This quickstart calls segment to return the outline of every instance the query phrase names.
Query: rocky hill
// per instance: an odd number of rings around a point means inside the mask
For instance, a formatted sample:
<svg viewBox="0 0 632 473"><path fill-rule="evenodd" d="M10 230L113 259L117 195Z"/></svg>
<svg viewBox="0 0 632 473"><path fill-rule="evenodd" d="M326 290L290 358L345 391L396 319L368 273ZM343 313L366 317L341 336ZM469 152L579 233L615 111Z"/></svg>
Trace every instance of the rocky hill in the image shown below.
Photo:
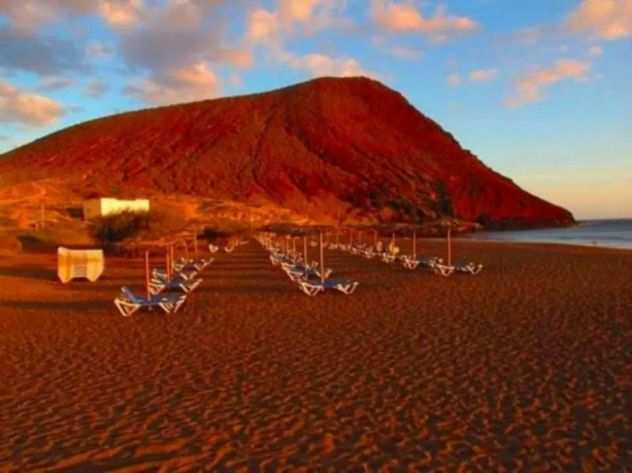
<svg viewBox="0 0 632 473"><path fill-rule="evenodd" d="M454 137L409 104L403 96L375 81L363 78L323 78L262 94L218 99L126 113L81 123L0 156L0 186L5 187L41 180L58 181L80 196L184 195L256 205L272 205L321 223L374 223L428 220L443 216L478 222L490 227L561 225L573 222L570 212L528 193L508 179L485 166L475 155L461 147Z"/></svg>

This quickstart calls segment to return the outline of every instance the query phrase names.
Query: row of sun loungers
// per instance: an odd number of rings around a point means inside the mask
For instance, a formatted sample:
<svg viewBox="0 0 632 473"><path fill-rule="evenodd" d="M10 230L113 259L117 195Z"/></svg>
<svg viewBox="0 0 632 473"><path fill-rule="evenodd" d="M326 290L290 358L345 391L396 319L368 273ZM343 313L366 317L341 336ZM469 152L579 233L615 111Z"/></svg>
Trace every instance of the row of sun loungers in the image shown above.
<svg viewBox="0 0 632 473"><path fill-rule="evenodd" d="M332 270L329 268L319 268L318 262L306 263L300 255L296 254L285 254L279 249L262 241L262 245L269 251L269 258L273 266L281 268L292 282L296 284L299 290L310 296L314 296L327 290L336 290L346 295L351 294L358 288L359 282L344 278L332 278Z"/></svg>
<svg viewBox="0 0 632 473"><path fill-rule="evenodd" d="M230 240L226 245L222 246L217 245L212 243L207 246L211 254L215 254L222 249L226 253L231 253L237 248L247 243L247 241L242 239L236 240Z"/></svg>
<svg viewBox="0 0 632 473"><path fill-rule="evenodd" d="M208 259L188 260L180 258L173 265L174 272L170 277L164 270L155 268L151 271L149 281L149 297L135 294L129 287L122 287L119 295L113 302L123 317L129 317L142 308L149 309L159 308L167 314L176 313L186 301L188 296L202 283L202 279L197 277L199 273L205 269L213 262L213 258Z"/></svg>
<svg viewBox="0 0 632 473"><path fill-rule="evenodd" d="M479 274L484 268L483 264L471 262L459 261L448 264L442 258L433 256L415 257L408 255L399 255L387 252L378 252L372 247L334 244L329 246L330 249L336 249L369 259L378 259L387 264L400 264L405 268L409 270L426 269L430 270L436 274L446 277L450 276L455 273L460 273L474 275Z"/></svg>

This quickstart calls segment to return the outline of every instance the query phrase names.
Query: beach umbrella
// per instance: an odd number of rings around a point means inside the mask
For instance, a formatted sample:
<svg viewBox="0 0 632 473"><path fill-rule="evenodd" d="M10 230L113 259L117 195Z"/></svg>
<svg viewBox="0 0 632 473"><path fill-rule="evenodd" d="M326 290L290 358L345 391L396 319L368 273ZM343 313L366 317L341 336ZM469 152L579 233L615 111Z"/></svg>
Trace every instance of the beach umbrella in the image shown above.
<svg viewBox="0 0 632 473"><path fill-rule="evenodd" d="M150 269L149 254L149 250L146 250L144 256L145 278L145 282L146 298L149 300L151 296L150 291Z"/></svg>

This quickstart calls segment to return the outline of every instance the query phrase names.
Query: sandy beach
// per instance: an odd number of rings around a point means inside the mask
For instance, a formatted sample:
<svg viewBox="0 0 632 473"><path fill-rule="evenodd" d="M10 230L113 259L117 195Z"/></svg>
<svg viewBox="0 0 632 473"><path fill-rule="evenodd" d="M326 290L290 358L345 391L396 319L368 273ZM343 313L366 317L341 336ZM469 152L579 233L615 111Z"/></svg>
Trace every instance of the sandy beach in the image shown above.
<svg viewBox="0 0 632 473"><path fill-rule="evenodd" d="M632 385L632 251L508 243L458 242L456 255L483 262L487 268L476 278L459 274L446 279L421 270L414 272L338 252L326 251L328 263L338 274L357 279L362 284L351 297L332 292L312 299L299 292L280 270L272 267L264 250L254 241L230 254L221 254L203 274L204 282L179 313L169 317L157 312L142 312L129 319L119 316L112 302L121 285L142 286L142 261L108 258L105 275L98 283L75 282L63 287L55 278L55 255L0 255L0 472L52 471L387 471L626 472L632 463L632 434L630 392ZM424 242L419 251L430 254L444 253L443 244Z"/></svg>

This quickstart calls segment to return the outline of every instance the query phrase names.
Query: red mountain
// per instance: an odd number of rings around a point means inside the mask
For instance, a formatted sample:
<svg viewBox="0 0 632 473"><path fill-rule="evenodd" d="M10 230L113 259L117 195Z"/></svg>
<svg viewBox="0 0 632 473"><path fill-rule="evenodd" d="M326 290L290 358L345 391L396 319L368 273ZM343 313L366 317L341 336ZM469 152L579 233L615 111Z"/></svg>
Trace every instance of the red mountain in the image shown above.
<svg viewBox="0 0 632 473"><path fill-rule="evenodd" d="M571 213L522 190L510 180L488 168L441 127L414 108L401 95L379 83L365 78L334 79L323 78L263 94L218 99L121 114L76 125L0 156L0 175L6 185L52 177L65 180L84 192L121 195L145 193L184 194L256 204L268 202L324 222L365 222L404 221L448 215L493 226L561 225L573 222Z"/></svg>

